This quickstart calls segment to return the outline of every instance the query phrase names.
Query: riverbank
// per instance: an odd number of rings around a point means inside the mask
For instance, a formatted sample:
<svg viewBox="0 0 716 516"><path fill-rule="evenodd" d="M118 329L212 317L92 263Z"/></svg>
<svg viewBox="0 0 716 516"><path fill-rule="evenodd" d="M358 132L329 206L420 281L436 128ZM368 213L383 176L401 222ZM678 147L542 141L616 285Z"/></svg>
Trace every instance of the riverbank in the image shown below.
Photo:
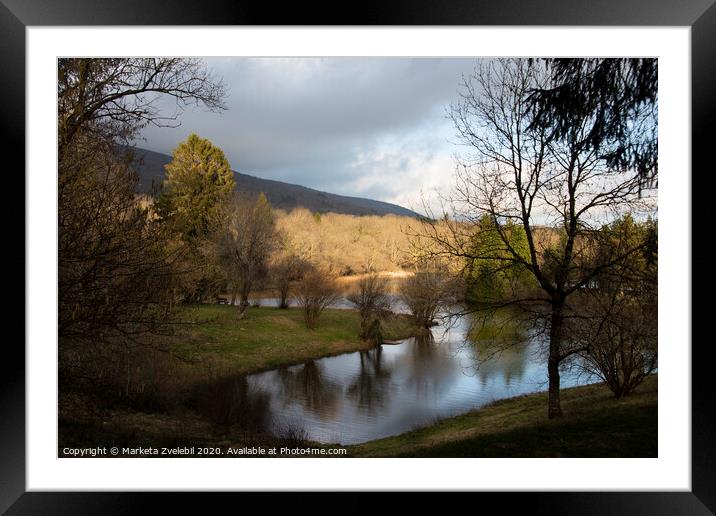
<svg viewBox="0 0 716 516"><path fill-rule="evenodd" d="M546 417L547 393L540 393L501 400L477 410L438 422L433 425L400 435L348 447L348 457L658 457L658 427L657 414L658 376L653 374L630 396L617 401L604 384L600 384L564 389L561 394L564 417L551 420Z"/></svg>
<svg viewBox="0 0 716 516"><path fill-rule="evenodd" d="M221 420L225 406L230 408L237 401L231 397L238 376L336 355L370 349L375 346L358 338L360 322L358 311L345 309L325 309L315 330L306 328L301 309L250 306L240 320L233 306L204 304L179 307L174 334L156 337L152 344L157 351L146 350L137 354L142 361L132 368L131 395L112 401L91 397L79 392L60 392L60 447L81 446L90 442L99 447L109 443L117 447L140 445L169 446L188 443L206 446L293 444L307 442L299 429L285 428L278 437L252 429L216 424L216 413L207 415L203 409L219 404L218 412ZM384 321L383 331L386 340L398 340L410 337L418 330L406 314L393 314Z"/></svg>
<svg viewBox="0 0 716 516"><path fill-rule="evenodd" d="M546 392L501 400L483 408L405 434L346 447L308 441L298 433L289 432L281 436L248 434L240 432L220 431L196 415L173 415L116 413L114 418L103 424L84 424L60 422L60 456L64 447L139 447L144 446L167 447L206 447L220 457L232 457L225 450L247 446L293 446L331 449L345 448L347 457L654 457L658 454L658 429L657 412L658 378L654 374L632 396L619 400L614 399L603 383L562 390L563 418L552 420L546 418ZM195 452L191 456L206 456L206 452ZM133 456L121 452L119 456Z"/></svg>
<svg viewBox="0 0 716 516"><path fill-rule="evenodd" d="M221 305L193 305L181 308L178 317L181 325L177 335L163 341L164 346L187 362L208 362L220 369L229 369L232 374L254 373L279 366L301 363L309 360L373 348L372 344L359 338L360 320L356 310L327 309L322 313L317 329L308 329L304 323L302 310L298 308L279 309L274 307L249 307L242 318L238 320L236 307ZM384 321L383 327L384 339L391 341L404 339L413 336L418 330L413 324L411 318L404 314L393 314Z"/></svg>
<svg viewBox="0 0 716 516"><path fill-rule="evenodd" d="M337 418L337 407L348 413L352 402L358 415L368 408L391 410L383 416L401 415L414 401L415 382L422 378L430 385L451 385L454 373L464 374L449 363L456 349L417 341L361 355L352 368L336 367L326 363L316 364L311 359L361 350L371 346L358 339L359 316L354 310L328 309L323 315L318 330L306 329L300 310L250 306L243 318L238 320L235 307L219 305L199 305L181 308L177 333L162 342L162 348L173 353L140 351L141 367L126 368L132 374L127 395L112 399L82 400L65 391L60 398L60 446L197 446L220 447L295 445L345 449L352 457L570 457L655 456L657 452L657 377L650 378L633 396L616 401L603 384L562 390L564 418L547 420L545 392L504 400L466 414L436 422L431 426L388 438L346 447L310 441L325 438L310 432L299 419L288 426L272 426L272 402L266 392L242 374L280 367L268 377L272 385L280 386L276 403L296 402L312 417ZM482 369L482 381L491 384L489 378L537 378L525 352L500 356L500 367ZM413 329L408 316L395 316L386 324L387 338L407 337ZM474 386L466 410L482 396L483 402L511 394L497 390L485 399L485 384ZM411 425L396 424L393 434L410 429ZM279 366L293 363L306 364L290 370ZM405 404L400 400L403 387L408 388ZM390 386L388 397L381 386ZM363 417L354 420L358 428Z"/></svg>

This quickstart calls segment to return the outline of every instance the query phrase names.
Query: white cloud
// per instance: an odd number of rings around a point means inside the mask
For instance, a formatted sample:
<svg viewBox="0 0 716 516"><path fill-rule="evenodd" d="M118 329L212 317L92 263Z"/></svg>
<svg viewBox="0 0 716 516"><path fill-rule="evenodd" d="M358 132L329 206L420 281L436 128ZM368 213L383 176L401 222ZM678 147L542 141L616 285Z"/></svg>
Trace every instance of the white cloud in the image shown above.
<svg viewBox="0 0 716 516"><path fill-rule="evenodd" d="M366 151L359 151L354 161L349 165L354 174L354 179L345 185L344 190L353 191L362 196L377 198L409 208L421 213L425 211L422 203L426 202L433 211L440 212L439 194L447 194L454 182L454 163L450 153L427 151L417 146L405 145L397 148L384 147Z"/></svg>

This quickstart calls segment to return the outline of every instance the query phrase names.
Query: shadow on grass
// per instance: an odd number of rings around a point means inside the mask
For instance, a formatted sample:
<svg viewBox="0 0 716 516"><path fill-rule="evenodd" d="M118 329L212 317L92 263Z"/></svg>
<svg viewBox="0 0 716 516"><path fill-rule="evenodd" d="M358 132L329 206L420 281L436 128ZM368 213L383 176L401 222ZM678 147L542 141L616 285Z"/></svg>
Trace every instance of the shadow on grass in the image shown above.
<svg viewBox="0 0 716 516"><path fill-rule="evenodd" d="M657 405L617 407L606 417L602 415L594 415L561 421L556 424L549 423L455 441L426 448L415 449L408 454L399 454L398 457L583 457L658 457L657 420Z"/></svg>

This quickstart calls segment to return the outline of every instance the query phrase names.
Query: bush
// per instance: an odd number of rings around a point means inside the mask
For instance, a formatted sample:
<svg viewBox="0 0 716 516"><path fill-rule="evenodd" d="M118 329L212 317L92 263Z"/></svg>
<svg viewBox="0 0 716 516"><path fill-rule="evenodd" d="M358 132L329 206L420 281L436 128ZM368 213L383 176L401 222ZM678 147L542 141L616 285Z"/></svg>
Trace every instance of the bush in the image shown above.
<svg viewBox="0 0 716 516"><path fill-rule="evenodd" d="M360 279L358 283L356 291L347 296L348 301L355 305L359 311L361 320L360 333L360 337L365 340L370 340L378 344L382 343L381 328L381 323L384 313L390 309L390 298L387 293L387 281L375 274L371 274Z"/></svg>
<svg viewBox="0 0 716 516"><path fill-rule="evenodd" d="M400 288L400 297L407 307L419 326L426 328L434 325L434 318L440 310L447 307L453 300L455 296L454 285L447 275L440 272L423 270L416 273L412 276L405 279Z"/></svg>
<svg viewBox="0 0 716 516"><path fill-rule="evenodd" d="M309 269L309 264L294 254L284 254L275 259L271 267L271 273L279 298L279 308L285 309L289 306L288 301L292 283L301 279L305 271Z"/></svg>
<svg viewBox="0 0 716 516"><path fill-rule="evenodd" d="M656 303L634 298L620 293L610 304L609 311L600 311L596 307L592 319L582 324L585 328L580 331L582 340L588 339L586 350L580 354L580 366L588 372L602 379L618 399L633 392L657 367L657 324Z"/></svg>
<svg viewBox="0 0 716 516"><path fill-rule="evenodd" d="M313 329L317 327L319 318L324 309L336 301L340 297L337 285L334 277L328 270L317 268L313 268L306 273L298 284L295 296L297 302L304 312L304 319L308 328Z"/></svg>
<svg viewBox="0 0 716 516"><path fill-rule="evenodd" d="M658 275L656 222L651 220L644 223L637 223L628 215L603 228L595 238L594 267L609 263L624 249L633 249L637 250L596 276L588 288L581 289L575 301L581 317L575 319L573 334L581 348L579 365L591 374L598 376L607 384L617 398L630 394L657 366Z"/></svg>

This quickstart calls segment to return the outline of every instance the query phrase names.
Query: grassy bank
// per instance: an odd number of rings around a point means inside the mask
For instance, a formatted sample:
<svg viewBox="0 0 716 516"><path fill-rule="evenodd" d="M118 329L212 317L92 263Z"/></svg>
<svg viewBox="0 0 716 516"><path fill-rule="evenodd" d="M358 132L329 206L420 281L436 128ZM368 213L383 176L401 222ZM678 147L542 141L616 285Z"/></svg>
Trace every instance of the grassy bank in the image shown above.
<svg viewBox="0 0 716 516"><path fill-rule="evenodd" d="M252 372L312 359L365 349L372 346L358 338L360 322L358 313L354 310L326 309L321 316L318 328L312 330L305 327L302 310L297 308L281 309L270 307L249 307L242 318L238 320L236 307L221 305L195 305L182 308L178 316L183 323L176 335L164 343L185 360L200 362L210 360L215 364L230 368L233 373ZM409 337L416 331L409 317L396 314L384 323L384 339L395 340Z"/></svg>
<svg viewBox="0 0 716 516"><path fill-rule="evenodd" d="M657 377L653 376L634 394L622 400L615 400L603 384L566 389L562 393L564 417L549 421L546 416L546 394L541 393L502 400L481 409L439 422L431 426L396 436L347 447L347 457L657 457ZM133 447L146 446L205 446L222 448L248 446L307 446L331 448L336 446L317 443L290 436L253 435L239 432L221 431L195 415L183 414L179 416L134 413L120 415L105 423L78 423L60 422L60 449L66 446L82 447L103 446Z"/></svg>
<svg viewBox="0 0 716 516"><path fill-rule="evenodd" d="M241 384L229 376L362 349L371 346L358 338L359 321L357 312L350 310L326 310L316 330L306 329L301 310L251 306L240 320L234 307L218 305L195 305L181 308L178 334L163 340L164 347L185 359L168 361L168 354L157 352L155 365L143 351L147 366L132 368L132 386L143 386L115 402L96 403L93 410L88 410L85 402L68 393L60 397L60 446L211 446L309 444L322 447L332 446L306 442L300 429L283 429L275 436L262 434L237 424L241 406ZM616 401L604 385L596 385L562 390L563 418L552 420L546 418L547 394L543 393L502 400L479 410L438 422L433 425L397 436L347 447L349 457L652 457L657 455L657 376L652 376L632 396ZM386 339L397 339L411 335L415 330L407 316L396 316L386 322Z"/></svg>
<svg viewBox="0 0 716 516"><path fill-rule="evenodd" d="M194 305L181 307L178 312L176 330L173 335L157 337L153 344L162 351L140 350L131 369L131 383L122 375L118 375L113 389L111 385L102 392L116 397L106 399L87 395L86 391L64 390L60 397L60 447L97 445L132 446L170 446L189 443L207 446L236 444L249 445L275 445L279 443L296 443L304 440L288 429L277 437L211 422L212 418L186 401L192 399L198 386L219 384L215 393L220 415L223 408L234 402L231 379L240 374L249 373L333 355L371 348L372 344L358 338L360 322L358 313L353 310L327 309L321 316L318 328L313 330L306 328L301 310L297 308L249 307L242 318L238 319L236 307L221 305ZM410 318L404 315L393 315L384 322L385 339L394 340L410 337L416 330ZM117 398L115 392L123 392L124 385L129 386L130 395ZM228 379L230 389L221 389L222 378Z"/></svg>
<svg viewBox="0 0 716 516"><path fill-rule="evenodd" d="M562 393L563 418L549 420L546 415L547 399L546 392L498 401L484 408L459 416L441 421L431 426L396 436L349 447L349 456L358 457L657 457L657 375L651 377L632 395L620 400L614 399L608 389L602 384L566 389Z"/></svg>

